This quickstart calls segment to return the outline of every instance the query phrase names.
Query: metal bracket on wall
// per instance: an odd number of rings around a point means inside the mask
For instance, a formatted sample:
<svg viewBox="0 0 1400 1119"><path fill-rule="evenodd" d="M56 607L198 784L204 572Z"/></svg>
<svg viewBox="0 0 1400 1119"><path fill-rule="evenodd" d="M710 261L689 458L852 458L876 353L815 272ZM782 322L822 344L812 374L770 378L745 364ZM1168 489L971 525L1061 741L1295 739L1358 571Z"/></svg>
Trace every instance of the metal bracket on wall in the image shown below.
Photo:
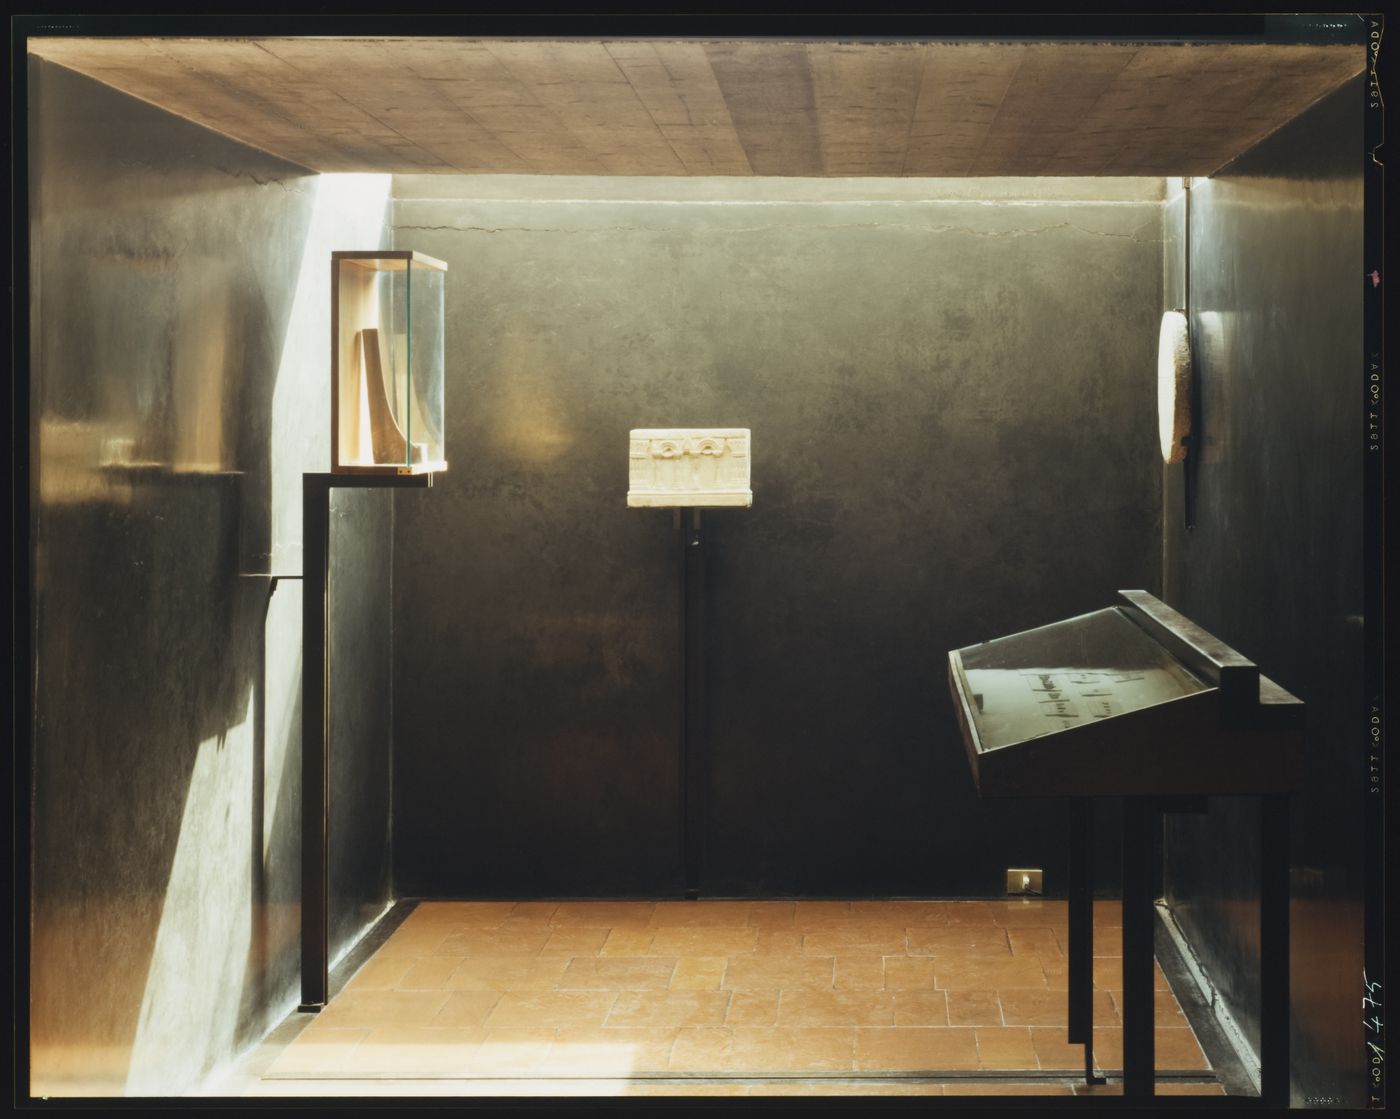
<svg viewBox="0 0 1400 1119"><path fill-rule="evenodd" d="M431 488L433 474L393 475L305 473L303 479L303 522L304 546L303 607L302 831L301 930L301 1012L319 1012L329 1000L328 886L330 725L328 704L330 675L329 629L330 496L332 488Z"/></svg>

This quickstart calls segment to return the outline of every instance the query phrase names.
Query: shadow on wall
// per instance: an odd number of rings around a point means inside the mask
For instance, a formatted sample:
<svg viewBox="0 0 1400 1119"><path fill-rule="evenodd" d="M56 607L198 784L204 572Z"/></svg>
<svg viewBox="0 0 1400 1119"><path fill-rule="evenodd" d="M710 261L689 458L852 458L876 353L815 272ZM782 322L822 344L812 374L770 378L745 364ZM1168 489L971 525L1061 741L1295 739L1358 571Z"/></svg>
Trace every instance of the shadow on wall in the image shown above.
<svg viewBox="0 0 1400 1119"><path fill-rule="evenodd" d="M300 471L326 468L325 379L330 250L348 242L378 244L386 225L387 176L313 176L46 63L31 68L32 330L37 459L35 537L35 759L31 981L31 1093L51 1095L170 1094L185 1090L258 1037L294 1004L298 963L300 589L248 574L300 569Z"/></svg>

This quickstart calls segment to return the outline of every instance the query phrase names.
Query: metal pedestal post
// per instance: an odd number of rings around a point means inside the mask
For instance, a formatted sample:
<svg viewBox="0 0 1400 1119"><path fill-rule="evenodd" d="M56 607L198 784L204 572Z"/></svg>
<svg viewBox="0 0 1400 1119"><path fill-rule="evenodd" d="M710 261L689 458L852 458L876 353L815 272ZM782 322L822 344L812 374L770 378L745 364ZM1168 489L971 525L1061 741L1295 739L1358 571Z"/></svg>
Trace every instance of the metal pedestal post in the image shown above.
<svg viewBox="0 0 1400 1119"><path fill-rule="evenodd" d="M392 475L305 473L303 479L303 522L304 544L303 611L302 832L301 935L301 1011L320 1011L329 999L328 874L330 725L329 720L329 625L330 497L332 488L427 488L432 486L432 474Z"/></svg>
<svg viewBox="0 0 1400 1119"><path fill-rule="evenodd" d="M1124 797L1122 861L1123 894L1122 911L1123 935L1123 1065L1125 1098L1143 1098L1155 1095L1154 1022L1154 901L1151 888L1152 878L1153 834L1160 824L1160 813L1154 801L1140 797Z"/></svg>
<svg viewBox="0 0 1400 1119"><path fill-rule="evenodd" d="M1069 801L1070 818L1068 880L1069 966L1068 979L1068 1041L1084 1044L1086 1084L1103 1084L1103 1078L1094 1075L1093 1032L1093 799L1077 796Z"/></svg>
<svg viewBox="0 0 1400 1119"><path fill-rule="evenodd" d="M1261 988L1261 1095L1263 1103L1271 1109L1286 1109L1290 1102L1290 1009L1289 966L1290 954L1289 907L1289 804L1287 794L1261 796L1261 896L1260 900Z"/></svg>
<svg viewBox="0 0 1400 1119"><path fill-rule="evenodd" d="M680 740L682 848L685 898L698 900L703 865L706 773L704 709L704 598L705 562L701 512L700 508L679 509L681 585L680 616L683 660Z"/></svg>

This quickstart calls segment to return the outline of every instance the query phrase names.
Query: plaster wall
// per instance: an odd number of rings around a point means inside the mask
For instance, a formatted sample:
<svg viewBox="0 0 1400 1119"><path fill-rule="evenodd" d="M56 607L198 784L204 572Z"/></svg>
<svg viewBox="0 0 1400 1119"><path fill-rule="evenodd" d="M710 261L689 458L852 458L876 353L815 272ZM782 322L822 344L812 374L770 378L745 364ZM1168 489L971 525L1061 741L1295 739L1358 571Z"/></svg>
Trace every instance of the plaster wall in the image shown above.
<svg viewBox="0 0 1400 1119"><path fill-rule="evenodd" d="M1340 89L1208 180L1195 180L1190 193L1190 313L1200 403L1195 528L1185 528L1183 467L1165 470L1164 575L1169 603L1260 664L1260 670L1307 703L1308 735L1305 784L1292 800L1291 901L1294 1102L1363 1106L1362 913L1366 718L1363 685L1363 575L1362 116L1364 86L1358 81ZM1251 798L1218 798L1204 816L1169 816L1165 838L1167 899L1227 1008L1257 1050L1259 1025L1259 811ZM1170 306L1184 306L1186 200L1178 195L1168 203Z"/></svg>
<svg viewBox="0 0 1400 1119"><path fill-rule="evenodd" d="M402 891L436 896L669 895L680 889L678 560L671 511L627 509L627 433L632 427L735 426L753 429L752 509L706 511L706 796L704 893L712 895L1001 895L1006 866L1045 866L1051 890L1063 889L1063 818L1054 804L977 801L946 689L946 650L1111 604L1119 587L1159 588L1161 500L1155 429L1155 326L1162 297L1160 180L665 180L434 176L395 178L394 243L447 260L447 474L430 492L397 498L395 868Z"/></svg>
<svg viewBox="0 0 1400 1119"><path fill-rule="evenodd" d="M296 1004L299 970L300 684L300 472L328 469L327 360L330 249L384 244L388 177L315 176L49 63L30 59L32 573L34 673L30 983L31 1091L37 1095L176 1095L256 1040ZM331 707L338 714L333 780L341 828L332 832L332 955L353 941L388 902L390 505L356 494L334 510L333 632L340 636Z"/></svg>

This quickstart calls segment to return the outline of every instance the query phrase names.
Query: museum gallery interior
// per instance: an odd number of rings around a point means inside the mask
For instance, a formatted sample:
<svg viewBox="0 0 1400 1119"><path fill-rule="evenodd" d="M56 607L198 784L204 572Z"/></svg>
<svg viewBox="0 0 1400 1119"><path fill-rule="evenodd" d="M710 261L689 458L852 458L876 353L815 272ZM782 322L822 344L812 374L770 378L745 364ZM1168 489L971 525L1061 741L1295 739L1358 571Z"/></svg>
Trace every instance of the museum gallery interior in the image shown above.
<svg viewBox="0 0 1400 1119"><path fill-rule="evenodd" d="M1365 330L1379 276L1366 280L1372 24L1350 17L1197 17L1190 28L886 35L524 34L458 22L452 34L172 33L27 22L17 78L29 220L15 226L28 326L28 723L24 767L29 937L21 962L19 1060L32 1096L918 1095L962 1103L999 1096L1162 1097L1159 1103L1360 1107L1376 1100L1362 1000L1381 1001L1367 930L1368 726Z"/></svg>

